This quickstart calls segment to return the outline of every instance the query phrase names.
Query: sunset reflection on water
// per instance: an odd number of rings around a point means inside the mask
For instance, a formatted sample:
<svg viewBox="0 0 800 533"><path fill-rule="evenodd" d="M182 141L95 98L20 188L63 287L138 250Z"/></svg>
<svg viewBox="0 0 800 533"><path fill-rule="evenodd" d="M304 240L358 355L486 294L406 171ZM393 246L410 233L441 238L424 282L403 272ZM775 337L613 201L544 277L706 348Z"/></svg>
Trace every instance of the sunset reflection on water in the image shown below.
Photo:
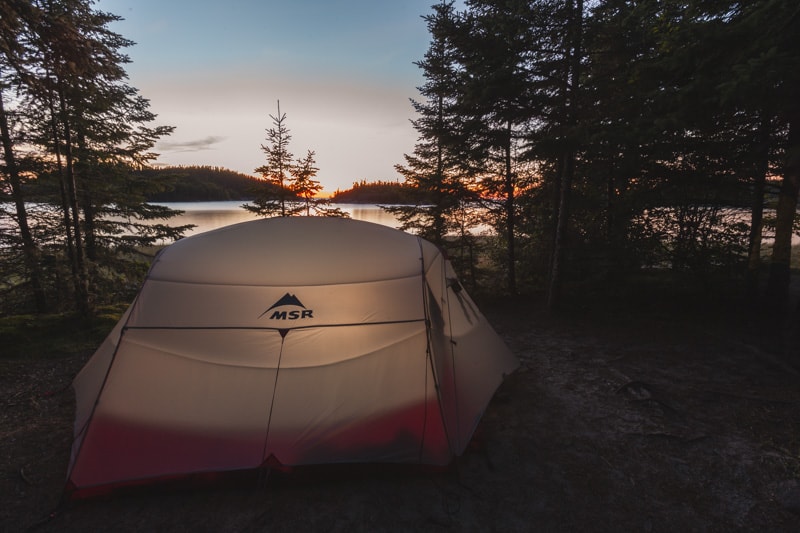
<svg viewBox="0 0 800 533"><path fill-rule="evenodd" d="M212 202L185 202L159 203L173 209L184 211L183 214L170 220L171 225L193 224L197 227L186 233L186 236L201 233L229 225L258 219L260 217L242 208L244 201L214 201ZM395 216L382 209L377 204L334 204L340 209L348 213L352 219L375 223L391 227L398 228L400 224Z"/></svg>

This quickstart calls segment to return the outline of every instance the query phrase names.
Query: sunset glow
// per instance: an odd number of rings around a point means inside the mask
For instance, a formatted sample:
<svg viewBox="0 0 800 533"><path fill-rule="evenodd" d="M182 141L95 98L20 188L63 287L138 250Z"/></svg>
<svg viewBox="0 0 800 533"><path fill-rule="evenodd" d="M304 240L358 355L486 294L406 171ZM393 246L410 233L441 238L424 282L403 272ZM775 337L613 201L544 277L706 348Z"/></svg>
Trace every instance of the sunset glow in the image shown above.
<svg viewBox="0 0 800 533"><path fill-rule="evenodd" d="M206 1L100 0L97 8L124 17L113 29L137 44L126 51L133 62L127 67L132 83L148 99L161 124L177 126L174 134L157 145L160 164L220 166L250 175L264 161L260 148L276 102L280 98L292 136L292 152L299 157L310 149L317 152L318 178L328 195L337 188L346 189L356 180L396 179L395 165L412 149L417 136L408 120L414 115L408 98L415 98L423 77L413 62L423 58L429 39L422 16L431 10L428 0L378 3L360 0L332 4L305 0L294 2L268 3L244 0L223 3Z"/></svg>

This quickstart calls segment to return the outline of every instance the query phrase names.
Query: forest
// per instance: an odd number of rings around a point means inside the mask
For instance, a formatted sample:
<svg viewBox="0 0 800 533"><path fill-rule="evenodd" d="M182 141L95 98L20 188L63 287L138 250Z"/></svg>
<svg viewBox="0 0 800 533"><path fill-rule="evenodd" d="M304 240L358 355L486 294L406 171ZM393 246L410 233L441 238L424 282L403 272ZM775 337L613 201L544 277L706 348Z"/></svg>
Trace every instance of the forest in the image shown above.
<svg viewBox="0 0 800 533"><path fill-rule="evenodd" d="M126 78L128 40L110 29L118 15L97 11L93 0L0 0L0 464L0 522L7 531L529 531L796 531L800 509L800 262L798 258L800 166L800 6L795 0L437 0L422 17L430 39L424 56L416 59L423 80L408 109L418 141L410 153L398 154L397 181L359 182L333 199L386 203L408 232L418 234L444 249L459 275L458 301L480 309L521 365L499 385L463 455L437 471L344 464L313 471L272 469L270 456L251 479L225 481L214 472L199 472L182 485L137 486L80 503L65 502L64 487L78 425L73 381L87 362L133 300L161 243L180 239L189 228L174 223L175 212L157 201L246 196L251 211L263 216L342 215L319 191L313 150L297 161L288 151L289 132L279 104L255 181L215 167L158 168L155 147L174 128L155 125L149 102ZM150 394L151 373L142 372L137 401ZM211 410L227 402L198 385Z"/></svg>
<svg viewBox="0 0 800 533"><path fill-rule="evenodd" d="M440 243L446 235L462 235L461 249L473 247L469 226L488 221L499 235L493 256L508 293L543 290L549 308L560 307L563 290L580 281L619 287L646 272L672 276L704 290L732 290L752 302L765 300L774 309L785 307L790 283L792 238L798 229L796 217L800 128L798 109L798 33L800 22L797 5L786 1L480 1L474 0L458 11L452 1L437 3L426 20L432 41L419 65L426 79L414 104L420 142L397 171L436 200L430 208L403 210L409 227ZM478 202L485 207L489 219L475 220L463 206Z"/></svg>
<svg viewBox="0 0 800 533"><path fill-rule="evenodd" d="M253 191L260 185L257 178L219 167L197 166L183 166L173 167L169 166L143 170L142 175L150 180L162 183L172 181L168 188L151 193L145 198L149 202L190 202L213 201L244 200L248 199L253 195Z"/></svg>
<svg viewBox="0 0 800 533"><path fill-rule="evenodd" d="M425 205L429 199L423 198L419 189L403 182L373 181L362 180L354 183L351 188L343 191L337 189L331 197L331 202L350 203L370 203L387 205L394 204Z"/></svg>
<svg viewBox="0 0 800 533"><path fill-rule="evenodd" d="M611 292L636 280L657 278L692 288L700 296L716 290L777 312L788 311L791 302L792 240L798 233L797 207L800 157L800 48L800 10L790 1L467 0L462 7L444 0L422 16L431 38L426 54L416 62L425 79L409 111L419 141L396 167L404 188L415 191L410 205L391 207L407 231L418 233L446 249L471 291L534 296L556 311L568 296L594 286ZM84 316L123 297L116 288L137 285L147 267L139 250L161 241L180 238L186 228L168 223L175 212L150 202L187 194L198 200L212 194L207 183L189 191L178 189L173 175L152 170L155 142L173 131L169 126L154 127L148 99L127 82L125 48L133 43L109 29L118 16L96 10L90 0L7 0L0 7L0 130L2 134L0 266L3 314L71 312ZM312 150L305 158L307 177L316 173ZM375 191L364 183L349 193ZM305 214L302 207L278 214ZM482 236L474 228L493 228Z"/></svg>

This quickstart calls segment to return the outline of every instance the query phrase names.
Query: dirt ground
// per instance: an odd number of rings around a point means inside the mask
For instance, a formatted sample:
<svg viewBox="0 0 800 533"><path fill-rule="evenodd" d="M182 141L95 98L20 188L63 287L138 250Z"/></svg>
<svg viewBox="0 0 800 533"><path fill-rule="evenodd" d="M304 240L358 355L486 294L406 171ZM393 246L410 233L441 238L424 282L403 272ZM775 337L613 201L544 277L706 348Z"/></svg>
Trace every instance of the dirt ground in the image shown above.
<svg viewBox="0 0 800 533"><path fill-rule="evenodd" d="M414 531L794 531L800 530L800 373L776 353L775 346L761 341L756 327L705 321L701 315L679 316L665 312L630 313L623 319L599 315L549 319L544 313L491 306L484 312L520 359L522 367L499 388L468 451L445 471L406 469L338 469L188 489L153 488L59 507L69 453L74 402L69 383L88 355L33 361L0 361L0 528L3 532L34 531Z"/></svg>

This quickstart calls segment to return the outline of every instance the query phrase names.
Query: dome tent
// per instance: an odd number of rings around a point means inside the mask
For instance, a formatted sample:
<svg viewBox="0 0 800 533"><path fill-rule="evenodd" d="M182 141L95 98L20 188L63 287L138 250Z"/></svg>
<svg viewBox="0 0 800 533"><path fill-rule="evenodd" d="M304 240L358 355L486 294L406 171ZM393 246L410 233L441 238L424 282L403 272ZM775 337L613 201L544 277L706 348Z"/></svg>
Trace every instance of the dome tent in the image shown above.
<svg viewBox="0 0 800 533"><path fill-rule="evenodd" d="M416 236L376 224L336 218L274 218L242 223L185 238L164 249L154 262L133 304L75 379L76 411L73 445L68 474L68 492L76 496L118 486L193 474L254 469L275 464L290 466L335 463L414 463L444 465L464 451L484 410L505 375L517 368L516 360L458 283L451 266L436 246Z"/></svg>

